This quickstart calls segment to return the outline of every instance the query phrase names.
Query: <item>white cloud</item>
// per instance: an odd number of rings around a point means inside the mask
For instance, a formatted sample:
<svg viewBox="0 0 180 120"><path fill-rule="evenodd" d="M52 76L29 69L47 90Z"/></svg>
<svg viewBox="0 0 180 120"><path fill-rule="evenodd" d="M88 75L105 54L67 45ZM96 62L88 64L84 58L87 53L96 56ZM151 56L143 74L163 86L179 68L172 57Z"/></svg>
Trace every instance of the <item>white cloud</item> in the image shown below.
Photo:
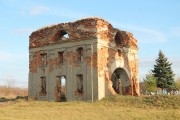
<svg viewBox="0 0 180 120"><path fill-rule="evenodd" d="M170 59L170 63L172 63L172 69L176 75L176 77L180 77L180 58L170 58L169 61Z"/></svg>
<svg viewBox="0 0 180 120"><path fill-rule="evenodd" d="M162 43L167 41L166 35L161 32L154 29L144 28L143 27L129 26L131 25L127 26L123 25L118 23L119 22L112 22L114 26L119 28L120 29L125 29L123 30L128 31L132 33L133 33L133 34L138 41L138 42L143 43Z"/></svg>
<svg viewBox="0 0 180 120"><path fill-rule="evenodd" d="M31 28L18 28L20 29L15 29L14 32L16 34L29 34L33 32L35 30Z"/></svg>
<svg viewBox="0 0 180 120"><path fill-rule="evenodd" d="M52 15L65 18L75 19L79 19L85 17L89 16L88 15L84 13L81 11L81 12L74 10L70 9L72 8L67 8L62 7L55 9L51 9L50 15Z"/></svg>
<svg viewBox="0 0 180 120"><path fill-rule="evenodd" d="M0 61L4 61L11 60L15 57L15 55L7 52L0 52Z"/></svg>
<svg viewBox="0 0 180 120"><path fill-rule="evenodd" d="M7 39L0 39L1 48L6 48L4 47L9 45L8 44Z"/></svg>
<svg viewBox="0 0 180 120"><path fill-rule="evenodd" d="M20 53L12 52L0 51L0 64L1 62L0 66L1 70L0 68L0 85L2 85L4 80L8 78L9 76L13 76L13 77L16 81L16 83L20 82L18 81L23 81L27 80L28 76L28 54L26 53ZM17 85L19 84L15 84Z"/></svg>
<svg viewBox="0 0 180 120"><path fill-rule="evenodd" d="M33 16L36 15L37 15L50 11L50 10L47 6L39 5L41 6L36 6L32 8L29 12L29 14Z"/></svg>
<svg viewBox="0 0 180 120"><path fill-rule="evenodd" d="M156 58L152 57L147 57L145 58L140 58L139 61L141 63L154 62Z"/></svg>
<svg viewBox="0 0 180 120"><path fill-rule="evenodd" d="M18 76L14 77L16 76L10 75L4 75L4 76L0 78L0 86L3 86L8 84L9 82L11 86L12 85L15 87L27 88L28 86L28 81L29 80L25 79L20 78L22 79L17 79Z"/></svg>
<svg viewBox="0 0 180 120"><path fill-rule="evenodd" d="M172 28L170 31L171 36L172 34L172 37L176 37L180 38L180 27L174 27L176 28Z"/></svg>
<svg viewBox="0 0 180 120"><path fill-rule="evenodd" d="M147 73L153 69L153 65L155 64L155 60L154 57L149 58L151 57L147 58L139 58L139 63L138 61L139 65L139 75L141 80L144 78Z"/></svg>
<svg viewBox="0 0 180 120"><path fill-rule="evenodd" d="M154 57L151 57L147 58L139 58L139 75L141 80L143 79L148 72L149 71L153 69L154 68L155 60L158 59ZM171 67L173 71L177 78L178 77L180 76L180 58L174 58L170 57L172 58L168 58L168 61L173 64L172 65Z"/></svg>
<svg viewBox="0 0 180 120"><path fill-rule="evenodd" d="M27 58L26 57L26 55L24 54L19 54L6 52L0 51L0 62L2 63L7 62L11 62L23 59Z"/></svg>
<svg viewBox="0 0 180 120"><path fill-rule="evenodd" d="M146 43L162 43L167 41L166 36L162 33L156 30L144 28L136 27L129 27L131 28L127 28L133 31L134 35L138 40L139 42Z"/></svg>
<svg viewBox="0 0 180 120"><path fill-rule="evenodd" d="M20 15L22 15L23 16L28 14L29 15L34 16L39 15L45 13L46 13L46 15L59 17L63 18L76 19L83 18L91 15L86 15L88 14L81 12L83 11L78 11L74 9L66 7L61 6L61 7L48 6L40 5L39 6L35 6L30 9L28 8L23 9L20 13Z"/></svg>

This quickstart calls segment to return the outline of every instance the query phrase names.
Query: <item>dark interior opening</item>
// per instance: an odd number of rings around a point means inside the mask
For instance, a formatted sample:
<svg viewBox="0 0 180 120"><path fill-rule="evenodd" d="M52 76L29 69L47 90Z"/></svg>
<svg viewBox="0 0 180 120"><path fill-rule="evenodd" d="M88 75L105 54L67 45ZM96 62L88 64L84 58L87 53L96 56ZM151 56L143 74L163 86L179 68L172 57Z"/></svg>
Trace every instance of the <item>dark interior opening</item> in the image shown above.
<svg viewBox="0 0 180 120"><path fill-rule="evenodd" d="M122 36L120 32L117 32L115 36L115 41L116 45L118 45L122 46L123 44L123 40Z"/></svg>
<svg viewBox="0 0 180 120"><path fill-rule="evenodd" d="M120 95L125 95L129 94L130 86L131 86L130 81L128 75L124 69L122 68L118 68L113 72L112 76L111 81L112 79L113 86L112 86L115 92Z"/></svg>

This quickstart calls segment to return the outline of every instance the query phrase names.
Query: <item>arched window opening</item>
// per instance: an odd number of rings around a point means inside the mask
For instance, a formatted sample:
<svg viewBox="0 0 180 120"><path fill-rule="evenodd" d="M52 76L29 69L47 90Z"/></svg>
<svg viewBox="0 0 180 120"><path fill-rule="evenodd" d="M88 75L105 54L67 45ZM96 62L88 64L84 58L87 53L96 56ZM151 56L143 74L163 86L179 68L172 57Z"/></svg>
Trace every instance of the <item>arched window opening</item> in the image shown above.
<svg viewBox="0 0 180 120"><path fill-rule="evenodd" d="M122 36L120 32L117 32L115 36L115 41L116 45L117 45L120 46L118 45L122 46L123 44L123 40Z"/></svg>
<svg viewBox="0 0 180 120"><path fill-rule="evenodd" d="M69 38L69 36L66 31L62 30L60 30L57 34L57 40L65 40Z"/></svg>

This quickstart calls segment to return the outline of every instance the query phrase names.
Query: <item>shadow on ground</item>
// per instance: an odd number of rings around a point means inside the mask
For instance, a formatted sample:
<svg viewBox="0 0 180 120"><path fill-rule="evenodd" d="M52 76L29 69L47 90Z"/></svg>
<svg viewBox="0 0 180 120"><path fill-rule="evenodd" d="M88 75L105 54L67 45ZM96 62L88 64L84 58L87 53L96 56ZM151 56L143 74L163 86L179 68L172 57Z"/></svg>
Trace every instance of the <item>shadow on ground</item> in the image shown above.
<svg viewBox="0 0 180 120"><path fill-rule="evenodd" d="M28 100L28 96L18 96L15 98L6 98L4 97L0 98L0 102L4 102L13 101L20 99Z"/></svg>

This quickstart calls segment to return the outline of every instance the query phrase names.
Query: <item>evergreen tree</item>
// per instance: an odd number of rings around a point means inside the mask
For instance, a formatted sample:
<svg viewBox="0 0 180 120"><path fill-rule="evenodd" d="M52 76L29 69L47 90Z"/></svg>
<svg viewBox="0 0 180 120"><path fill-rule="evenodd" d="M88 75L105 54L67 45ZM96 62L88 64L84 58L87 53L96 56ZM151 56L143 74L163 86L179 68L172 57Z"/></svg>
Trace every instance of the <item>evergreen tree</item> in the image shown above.
<svg viewBox="0 0 180 120"><path fill-rule="evenodd" d="M154 66L154 70L152 70L154 77L156 77L157 85L157 87L164 89L164 88L173 89L175 88L174 76L173 72L171 68L172 63L169 63L167 58L165 56L161 50L159 52L158 58L156 60L156 64Z"/></svg>
<svg viewBox="0 0 180 120"><path fill-rule="evenodd" d="M146 75L145 79L142 80L144 80L145 90L149 92L155 92L157 87L156 83L156 79L152 73L150 72L147 74Z"/></svg>

